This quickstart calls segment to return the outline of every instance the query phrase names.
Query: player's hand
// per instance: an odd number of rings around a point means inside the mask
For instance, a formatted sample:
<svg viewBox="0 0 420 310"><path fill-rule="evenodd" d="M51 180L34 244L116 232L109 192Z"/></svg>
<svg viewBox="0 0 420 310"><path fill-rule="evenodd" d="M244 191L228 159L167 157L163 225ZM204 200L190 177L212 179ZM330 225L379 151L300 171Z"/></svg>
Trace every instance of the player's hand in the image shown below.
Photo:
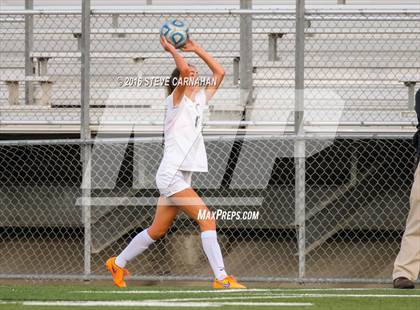
<svg viewBox="0 0 420 310"><path fill-rule="evenodd" d="M181 47L181 50L185 52L194 52L196 51L198 46L196 42L191 39L188 39L185 44Z"/></svg>
<svg viewBox="0 0 420 310"><path fill-rule="evenodd" d="M165 51L170 52L168 53L172 53L176 52L176 48L171 44L162 36L160 36L160 42Z"/></svg>

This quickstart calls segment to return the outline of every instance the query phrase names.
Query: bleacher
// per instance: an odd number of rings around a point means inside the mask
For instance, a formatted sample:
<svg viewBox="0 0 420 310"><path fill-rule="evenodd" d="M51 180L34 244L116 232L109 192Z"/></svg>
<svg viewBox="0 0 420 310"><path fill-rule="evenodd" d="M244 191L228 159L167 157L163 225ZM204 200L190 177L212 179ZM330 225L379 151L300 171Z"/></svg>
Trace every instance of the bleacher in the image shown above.
<svg viewBox="0 0 420 310"><path fill-rule="evenodd" d="M379 15L349 14L322 14L322 10L310 14L307 22L305 47L306 123L308 130L340 122L340 128L367 131L411 131L415 121L410 94L419 80L420 66L418 55L420 31L418 27L420 13ZM80 119L80 20L78 15L34 15L33 48L30 54L34 68L34 75L25 75L24 61L25 19L23 15L1 14L0 40L5 43L0 46L1 59L0 102L1 123L6 131L23 130L26 125L29 131L47 131L65 124L68 131L77 132ZM239 64L240 60L238 16L213 14L196 16L182 16L189 22L193 38L214 55L224 66L227 74L221 88L206 112L207 128L232 128L228 121L240 121L244 108L248 125L263 126L267 121L283 126L291 126L290 115L294 108L295 33L293 15L287 13L279 15L253 15L253 102L244 107L240 100ZM167 77L174 67L173 60L161 49L158 39L158 25L164 20L164 16L155 15L105 14L92 15L91 30L91 79L90 100L92 125L111 123L115 126L141 124L160 132L164 109L162 102L166 94L162 89L124 88L119 83L127 77ZM194 55L185 54L189 61L195 64L203 75L209 74L208 69ZM25 83L31 84L34 89L32 97L25 104Z"/></svg>

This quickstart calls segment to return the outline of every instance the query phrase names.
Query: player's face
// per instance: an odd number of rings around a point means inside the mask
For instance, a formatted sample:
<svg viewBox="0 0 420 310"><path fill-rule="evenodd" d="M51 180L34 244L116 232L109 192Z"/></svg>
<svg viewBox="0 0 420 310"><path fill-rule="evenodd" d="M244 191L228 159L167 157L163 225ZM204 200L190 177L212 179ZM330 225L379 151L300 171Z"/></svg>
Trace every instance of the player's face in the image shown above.
<svg viewBox="0 0 420 310"><path fill-rule="evenodd" d="M195 66L191 65L189 65L190 71L189 77L193 78L197 78L198 76L198 72Z"/></svg>

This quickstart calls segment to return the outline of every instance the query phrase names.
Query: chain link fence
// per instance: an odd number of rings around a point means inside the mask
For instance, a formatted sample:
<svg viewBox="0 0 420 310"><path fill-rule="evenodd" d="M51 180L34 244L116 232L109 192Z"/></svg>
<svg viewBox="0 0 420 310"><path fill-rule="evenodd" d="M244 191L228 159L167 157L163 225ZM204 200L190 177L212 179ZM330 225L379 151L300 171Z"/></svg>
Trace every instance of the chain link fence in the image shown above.
<svg viewBox="0 0 420 310"><path fill-rule="evenodd" d="M343 139L332 140L314 139L307 140L306 179L306 277L319 280L370 279L380 281L389 277L393 261L397 253L409 205L408 201L414 164L410 139ZM238 151L238 138L206 139L210 168L209 173L196 173L192 183L211 210L258 211L258 218L249 220L218 220L218 226L221 245L229 271L242 278L251 279L298 279L298 254L295 215L295 166L293 158L294 138L264 137L241 139L240 155L231 175L226 175L230 151ZM35 276L56 275L70 276L83 274L83 224L81 195L82 168L79 143L47 141L43 144L11 142L1 144L1 199L2 209L1 252L2 276L18 276L28 274ZM96 142L92 147L91 217L92 251L92 276L106 275L103 263L107 257L119 252L135 234L150 225L159 193L154 183L154 176L163 150L160 141L143 139L132 142ZM196 225L187 217L179 216L168 234L129 266L134 276L194 278L208 278L210 273L201 249Z"/></svg>
<svg viewBox="0 0 420 310"><path fill-rule="evenodd" d="M415 117L408 92L420 69L420 12L351 12L343 13L307 10L305 16L305 81L304 136L294 134L296 58L296 11L197 10L187 13L179 11L111 12L92 10L90 17L89 125L97 140L0 140L0 222L0 277L71 278L102 278L107 276L104 265L106 259L122 250L134 235L151 224L158 195L154 179L163 150L160 137L162 131L164 88L139 86L139 81L167 77L174 67L173 61L163 52L158 40L159 27L169 16L178 18L188 23L193 38L216 58L226 69L225 81L205 112L205 140L209 161L209 173L194 174L193 184L211 210L258 212L257 220L218 220L219 238L228 271L244 280L311 281L354 281L377 282L389 281L405 222L414 165L414 150L409 141ZM81 105L82 29L80 12L35 12L0 13L1 28L0 103L1 126L6 130L63 130L74 133L80 132ZM135 279L210 279L211 272L201 249L197 227L190 219L180 214L167 235L129 266ZM241 18L245 18L253 33L245 40L251 46L252 54L241 49ZM211 74L205 65L190 54L184 54L203 76ZM297 162L297 141L304 141L304 164ZM86 164L83 150L89 150L92 165L86 175ZM297 194L303 195L304 205L296 201ZM86 183L90 204L86 209ZM25 40L32 42L25 54ZM382 133L384 128L396 134ZM248 77L243 71L251 68ZM249 96L243 100L243 91Z"/></svg>

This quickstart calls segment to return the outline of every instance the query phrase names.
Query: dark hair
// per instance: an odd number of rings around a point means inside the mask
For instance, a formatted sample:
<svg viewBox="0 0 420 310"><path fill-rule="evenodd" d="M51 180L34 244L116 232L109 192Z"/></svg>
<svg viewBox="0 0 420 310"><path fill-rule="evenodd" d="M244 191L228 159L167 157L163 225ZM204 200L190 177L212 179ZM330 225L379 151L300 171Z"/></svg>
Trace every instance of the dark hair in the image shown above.
<svg viewBox="0 0 420 310"><path fill-rule="evenodd" d="M176 84L176 83L180 76L180 72L177 67L172 72L169 81L169 85L167 86L167 90L168 96L172 94L172 93L175 89L177 85Z"/></svg>
<svg viewBox="0 0 420 310"><path fill-rule="evenodd" d="M181 75L179 70L177 69L179 68L175 68L172 72L169 80L169 84L167 87L167 94L168 96L172 94L172 93L175 89L177 85L177 83ZM190 67L194 67L195 69L195 66L189 63L187 65Z"/></svg>

